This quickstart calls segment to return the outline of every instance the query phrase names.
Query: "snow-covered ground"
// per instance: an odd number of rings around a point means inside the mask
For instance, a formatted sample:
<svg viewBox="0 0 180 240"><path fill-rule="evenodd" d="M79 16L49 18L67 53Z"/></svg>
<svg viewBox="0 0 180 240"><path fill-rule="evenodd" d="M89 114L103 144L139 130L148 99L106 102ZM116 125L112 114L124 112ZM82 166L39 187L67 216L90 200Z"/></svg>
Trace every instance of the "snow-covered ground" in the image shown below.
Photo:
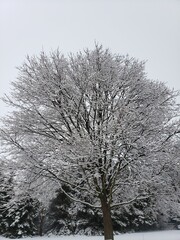
<svg viewBox="0 0 180 240"><path fill-rule="evenodd" d="M180 240L180 230L173 230L171 231L161 231L155 232L137 233L128 233L115 236L115 240ZM25 238L25 240L103 240L103 236L94 236L96 237L88 236L81 236L77 235L75 236L56 236L46 237L48 236L29 238ZM5 240L5 238L1 237L0 236L0 240Z"/></svg>

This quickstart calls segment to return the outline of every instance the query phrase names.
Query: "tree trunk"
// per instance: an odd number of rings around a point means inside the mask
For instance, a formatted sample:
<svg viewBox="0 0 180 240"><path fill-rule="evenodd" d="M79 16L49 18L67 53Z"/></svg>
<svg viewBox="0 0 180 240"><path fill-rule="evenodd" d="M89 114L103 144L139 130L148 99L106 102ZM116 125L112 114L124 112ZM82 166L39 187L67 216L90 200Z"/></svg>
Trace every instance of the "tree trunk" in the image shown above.
<svg viewBox="0 0 180 240"><path fill-rule="evenodd" d="M39 229L38 230L39 236L43 236L44 230L44 226L45 214L44 209L43 207L40 211L39 216Z"/></svg>
<svg viewBox="0 0 180 240"><path fill-rule="evenodd" d="M101 199L101 205L103 216L104 233L104 239L107 240L114 240L113 233L113 228L111 216L111 212L109 204L108 205L107 200L105 197Z"/></svg>

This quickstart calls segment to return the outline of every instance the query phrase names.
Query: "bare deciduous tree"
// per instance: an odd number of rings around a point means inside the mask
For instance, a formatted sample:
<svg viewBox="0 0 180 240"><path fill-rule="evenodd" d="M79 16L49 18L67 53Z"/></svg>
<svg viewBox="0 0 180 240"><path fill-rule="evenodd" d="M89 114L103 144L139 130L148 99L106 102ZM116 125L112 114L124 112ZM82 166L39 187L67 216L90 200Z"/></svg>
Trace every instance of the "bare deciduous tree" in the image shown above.
<svg viewBox="0 0 180 240"><path fill-rule="evenodd" d="M70 55L67 59L57 51L53 52L48 57L43 51L39 57L29 57L19 70L18 80L13 83L14 90L11 97L5 97L4 101L15 109L12 114L4 119L4 125L1 131L1 138L7 148L8 153L12 156L18 167L30 172L30 179L34 181L41 179L41 182L52 179L60 184L68 184L73 190L73 195L66 193L70 198L93 207L102 208L105 240L113 239L113 229L111 217L111 209L131 202L136 199L147 198L149 194L149 183L160 178L164 165L170 161L170 150L172 138L178 131L178 122L173 120L177 115L179 110L175 102L176 92L170 90L162 83L148 80L144 71L144 62L140 62L133 58L111 54L109 50L103 50L102 46L96 46L93 51L86 50L76 55Z"/></svg>

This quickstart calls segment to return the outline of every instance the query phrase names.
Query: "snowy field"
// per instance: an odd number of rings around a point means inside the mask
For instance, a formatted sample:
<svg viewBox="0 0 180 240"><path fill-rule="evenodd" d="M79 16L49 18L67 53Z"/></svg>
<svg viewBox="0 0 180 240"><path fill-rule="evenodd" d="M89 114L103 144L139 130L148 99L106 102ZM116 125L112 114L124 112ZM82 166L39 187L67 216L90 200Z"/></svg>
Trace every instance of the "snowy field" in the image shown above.
<svg viewBox="0 0 180 240"><path fill-rule="evenodd" d="M160 231L156 232L138 233L131 233L123 234L115 236L115 240L180 240L180 230L174 230L170 231ZM25 240L66 240L103 240L103 236L94 236L96 237L88 236L81 236L78 235L74 236L56 236L46 237L48 236L29 238L25 238ZM0 237L0 240L4 240L7 238Z"/></svg>

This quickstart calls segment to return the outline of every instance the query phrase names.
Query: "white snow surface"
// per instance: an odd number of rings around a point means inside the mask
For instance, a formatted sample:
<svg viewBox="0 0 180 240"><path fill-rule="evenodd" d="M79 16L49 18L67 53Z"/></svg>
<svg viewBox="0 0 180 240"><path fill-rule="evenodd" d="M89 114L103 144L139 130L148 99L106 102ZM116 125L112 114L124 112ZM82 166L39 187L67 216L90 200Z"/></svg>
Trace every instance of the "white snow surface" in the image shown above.
<svg viewBox="0 0 180 240"><path fill-rule="evenodd" d="M114 240L180 240L180 230L173 230L169 231L161 231L153 232L135 233L129 233L117 235L114 238ZM25 240L102 240L105 238L102 236L88 236L76 235L74 236L49 236L51 237L45 236L41 237L25 238ZM8 238L0 237L0 240L4 240Z"/></svg>

